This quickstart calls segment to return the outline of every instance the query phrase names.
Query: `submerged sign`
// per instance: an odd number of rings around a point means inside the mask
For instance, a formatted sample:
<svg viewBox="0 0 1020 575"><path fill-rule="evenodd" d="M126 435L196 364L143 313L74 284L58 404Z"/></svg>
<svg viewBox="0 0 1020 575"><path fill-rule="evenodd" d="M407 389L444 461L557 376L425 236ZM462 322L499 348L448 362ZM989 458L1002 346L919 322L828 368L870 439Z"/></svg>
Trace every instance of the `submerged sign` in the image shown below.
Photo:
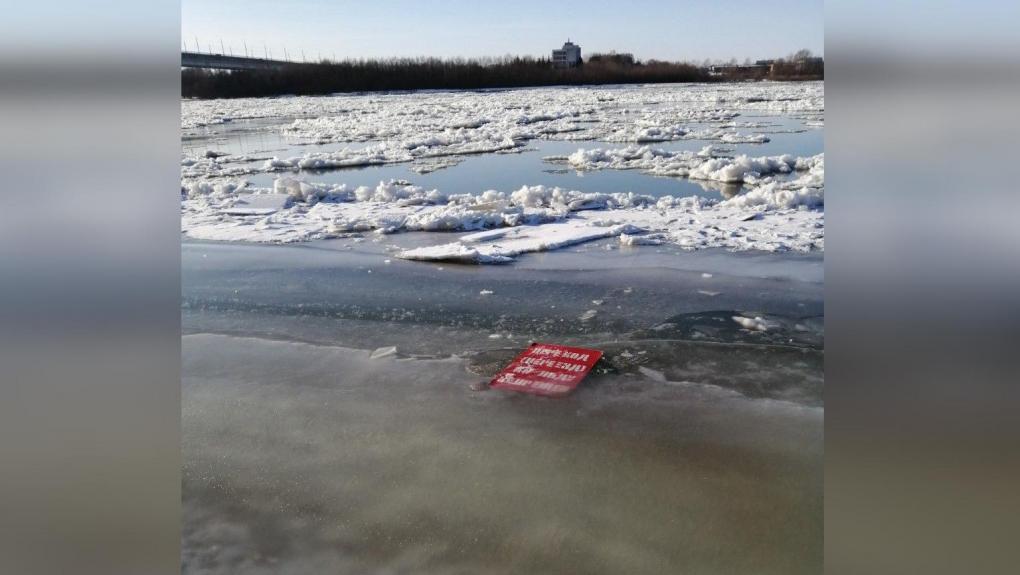
<svg viewBox="0 0 1020 575"><path fill-rule="evenodd" d="M535 343L518 356L490 382L490 388L505 389L545 396L557 397L566 395L575 389L602 355L602 351L549 344Z"/></svg>

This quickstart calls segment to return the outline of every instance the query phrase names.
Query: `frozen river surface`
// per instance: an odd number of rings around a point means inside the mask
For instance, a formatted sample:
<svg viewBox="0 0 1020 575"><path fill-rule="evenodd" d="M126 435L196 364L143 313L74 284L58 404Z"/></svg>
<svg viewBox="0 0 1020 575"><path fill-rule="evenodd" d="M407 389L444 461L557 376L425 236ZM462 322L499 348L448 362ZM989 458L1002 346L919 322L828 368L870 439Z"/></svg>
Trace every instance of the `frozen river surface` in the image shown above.
<svg viewBox="0 0 1020 575"><path fill-rule="evenodd" d="M821 251L824 247L823 87L821 83L744 84L535 89L480 92L440 92L249 100L183 102L182 228L189 238L259 242L291 242L342 237L369 232L389 234L405 231L477 231L510 226L528 226L522 233L535 240L525 251L552 249L590 237L595 229L626 242L675 244L687 249L714 248L768 251ZM455 259L482 263L503 262L520 254L485 241L467 247L457 240L444 247L399 256L415 259Z"/></svg>
<svg viewBox="0 0 1020 575"><path fill-rule="evenodd" d="M185 102L182 178L183 366L183 570L196 573L818 573L822 558L823 300L822 84L581 88ZM607 358L573 395L559 401L478 388L532 340L603 349ZM373 350L396 349L373 360Z"/></svg>

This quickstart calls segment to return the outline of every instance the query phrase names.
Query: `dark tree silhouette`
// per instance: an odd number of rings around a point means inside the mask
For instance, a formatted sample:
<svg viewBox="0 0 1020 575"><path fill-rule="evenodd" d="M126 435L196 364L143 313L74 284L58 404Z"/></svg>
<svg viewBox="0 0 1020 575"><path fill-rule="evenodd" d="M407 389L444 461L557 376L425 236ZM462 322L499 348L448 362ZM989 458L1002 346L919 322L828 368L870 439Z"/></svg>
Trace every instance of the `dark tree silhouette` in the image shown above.
<svg viewBox="0 0 1020 575"><path fill-rule="evenodd" d="M428 89L471 89L561 85L583 85L713 81L704 69L691 64L650 61L644 64L625 58L607 58L601 61L587 61L584 66L567 69L555 69L547 58L507 57L481 60L420 58L413 59L326 61L316 64L296 64L277 69L233 72L192 69L182 69L182 96L199 98L222 98L288 95L313 95L346 92Z"/></svg>

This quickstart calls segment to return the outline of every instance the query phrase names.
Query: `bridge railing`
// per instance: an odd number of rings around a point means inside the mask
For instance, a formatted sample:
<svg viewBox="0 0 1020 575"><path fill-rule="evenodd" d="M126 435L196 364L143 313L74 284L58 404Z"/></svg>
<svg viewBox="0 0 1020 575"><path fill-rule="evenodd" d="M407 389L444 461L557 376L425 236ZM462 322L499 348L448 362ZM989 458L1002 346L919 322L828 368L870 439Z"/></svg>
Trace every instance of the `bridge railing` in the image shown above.
<svg viewBox="0 0 1020 575"><path fill-rule="evenodd" d="M298 64L296 62L220 54L185 51L181 52L181 67L190 68L223 69L233 70L278 68Z"/></svg>

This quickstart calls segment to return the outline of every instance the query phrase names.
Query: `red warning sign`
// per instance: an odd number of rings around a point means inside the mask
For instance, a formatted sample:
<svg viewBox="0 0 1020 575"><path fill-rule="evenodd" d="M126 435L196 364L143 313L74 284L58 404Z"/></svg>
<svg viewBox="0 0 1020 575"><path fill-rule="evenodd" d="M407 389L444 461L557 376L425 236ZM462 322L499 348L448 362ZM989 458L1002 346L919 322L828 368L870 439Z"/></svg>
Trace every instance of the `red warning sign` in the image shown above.
<svg viewBox="0 0 1020 575"><path fill-rule="evenodd" d="M575 389L602 355L601 351L589 349L548 344L534 343L518 356L490 382L490 387L504 389L545 396L557 397L566 395Z"/></svg>

